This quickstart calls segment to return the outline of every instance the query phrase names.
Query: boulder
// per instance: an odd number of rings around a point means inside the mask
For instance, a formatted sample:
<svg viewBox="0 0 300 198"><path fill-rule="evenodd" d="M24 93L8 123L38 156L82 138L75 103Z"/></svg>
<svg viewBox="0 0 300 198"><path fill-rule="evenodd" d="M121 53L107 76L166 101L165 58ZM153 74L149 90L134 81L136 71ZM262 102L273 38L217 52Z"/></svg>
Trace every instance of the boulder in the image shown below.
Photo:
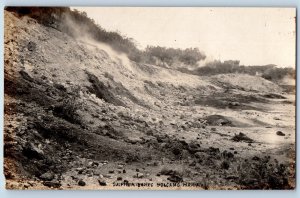
<svg viewBox="0 0 300 198"><path fill-rule="evenodd" d="M101 179L99 179L98 182L100 186L107 186L107 184L105 180Z"/></svg>
<svg viewBox="0 0 300 198"><path fill-rule="evenodd" d="M183 178L181 176L177 175L172 175L167 178L169 181L178 183L179 182L183 182Z"/></svg>
<svg viewBox="0 0 300 198"><path fill-rule="evenodd" d="M137 178L143 178L144 176L144 174L142 173L137 173Z"/></svg>
<svg viewBox="0 0 300 198"><path fill-rule="evenodd" d="M238 102L229 102L229 106L240 106L240 103Z"/></svg>
<svg viewBox="0 0 300 198"><path fill-rule="evenodd" d="M224 169L228 170L230 166L229 162L227 161L223 161L221 164L221 168Z"/></svg>
<svg viewBox="0 0 300 198"><path fill-rule="evenodd" d="M52 181L45 181L44 180L43 185L48 187L51 188L59 188L61 185L58 181L54 180Z"/></svg>
<svg viewBox="0 0 300 198"><path fill-rule="evenodd" d="M122 177L117 177L117 180L120 181L122 180Z"/></svg>
<svg viewBox="0 0 300 198"><path fill-rule="evenodd" d="M30 51L35 51L36 49L36 43L35 43L31 41L29 41L27 45L27 49Z"/></svg>
<svg viewBox="0 0 300 198"><path fill-rule="evenodd" d="M85 186L86 184L82 179L78 181L78 185L81 186Z"/></svg>
<svg viewBox="0 0 300 198"><path fill-rule="evenodd" d="M239 134L235 134L235 135L232 139L233 141L238 142L243 142L252 143L255 141L244 134L245 133L240 132Z"/></svg>
<svg viewBox="0 0 300 198"><path fill-rule="evenodd" d="M251 159L255 161L259 161L261 159L259 157L255 156Z"/></svg>
<svg viewBox="0 0 300 198"><path fill-rule="evenodd" d="M41 179L45 181L50 181L54 179L54 174L51 172L47 172L45 173L40 176L40 180Z"/></svg>
<svg viewBox="0 0 300 198"><path fill-rule="evenodd" d="M193 154L201 150L200 145L201 144L194 142L192 142L188 144L188 151L192 154Z"/></svg>
<svg viewBox="0 0 300 198"><path fill-rule="evenodd" d="M281 136L285 136L285 135L282 131L278 131L277 130L276 135Z"/></svg>
<svg viewBox="0 0 300 198"><path fill-rule="evenodd" d="M33 144L34 143L26 143L23 149L23 154L27 157L31 159L34 158L39 159L43 159L44 157L44 152Z"/></svg>

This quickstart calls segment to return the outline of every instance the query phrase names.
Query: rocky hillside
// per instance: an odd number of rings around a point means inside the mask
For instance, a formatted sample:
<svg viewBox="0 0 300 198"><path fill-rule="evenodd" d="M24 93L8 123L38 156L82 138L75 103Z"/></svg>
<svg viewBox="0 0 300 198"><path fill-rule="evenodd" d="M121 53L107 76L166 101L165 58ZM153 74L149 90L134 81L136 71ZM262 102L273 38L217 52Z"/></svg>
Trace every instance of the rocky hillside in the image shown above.
<svg viewBox="0 0 300 198"><path fill-rule="evenodd" d="M293 98L283 95L282 89L275 84L259 77L237 74L220 75L209 77L199 77L160 67L132 62L123 54L119 54L106 45L95 41L88 37L72 37L52 27L48 27L27 16L19 16L13 12L5 11L5 130L4 134L5 146L5 174L7 181L7 188L60 188L64 189L75 188L101 189L107 186L112 189L115 182L123 183L140 182L195 182L200 183L197 188L237 189L242 188L294 188L294 145L295 139ZM266 171L259 180L246 171L256 171L262 167ZM275 169L281 168L279 173L265 164L274 164ZM268 140L267 136L276 139L275 143ZM265 155L268 149L273 149L272 154ZM252 166L247 168L248 164L245 160L251 160ZM276 135L276 131L281 131L285 136ZM275 154L278 159L273 163ZM237 169L244 166L241 171Z"/></svg>

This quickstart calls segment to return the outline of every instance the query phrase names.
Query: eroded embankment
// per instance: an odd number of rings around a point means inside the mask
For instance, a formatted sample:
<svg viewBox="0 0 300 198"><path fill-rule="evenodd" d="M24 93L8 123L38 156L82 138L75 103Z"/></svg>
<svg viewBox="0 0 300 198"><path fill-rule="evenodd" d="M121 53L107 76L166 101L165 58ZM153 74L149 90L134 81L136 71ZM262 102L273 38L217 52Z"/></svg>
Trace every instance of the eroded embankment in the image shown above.
<svg viewBox="0 0 300 198"><path fill-rule="evenodd" d="M217 81L219 77L200 77L150 65L141 65L126 61L100 44L91 45L90 41L73 38L51 27L47 27L26 16L20 17L5 10L5 128L4 132L5 174L7 181L7 188L63 188L80 188L99 189L112 186L114 182L199 182L199 189L215 188L220 189L261 188L294 188L294 142L294 103L283 103L292 99L279 98L282 90L276 85L257 77L224 75L221 82ZM258 82L256 84L239 83L239 80ZM264 139L273 139L276 143ZM280 95L269 95L275 92Z"/></svg>

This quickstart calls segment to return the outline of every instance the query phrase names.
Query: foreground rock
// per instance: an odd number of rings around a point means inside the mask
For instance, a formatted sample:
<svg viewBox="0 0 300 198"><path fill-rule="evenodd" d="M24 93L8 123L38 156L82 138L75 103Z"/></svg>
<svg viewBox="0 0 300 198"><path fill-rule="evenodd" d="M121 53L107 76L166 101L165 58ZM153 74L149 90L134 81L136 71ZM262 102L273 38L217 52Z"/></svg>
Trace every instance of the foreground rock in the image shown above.
<svg viewBox="0 0 300 198"><path fill-rule="evenodd" d="M285 135L282 131L278 131L277 130L276 135L281 136L285 136Z"/></svg>

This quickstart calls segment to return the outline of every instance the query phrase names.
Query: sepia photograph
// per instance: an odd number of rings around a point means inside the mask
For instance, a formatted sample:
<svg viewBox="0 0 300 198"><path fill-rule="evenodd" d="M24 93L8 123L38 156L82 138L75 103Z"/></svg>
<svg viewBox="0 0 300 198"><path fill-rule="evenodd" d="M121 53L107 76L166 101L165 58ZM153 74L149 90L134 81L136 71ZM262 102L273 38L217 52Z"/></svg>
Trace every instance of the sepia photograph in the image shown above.
<svg viewBox="0 0 300 198"><path fill-rule="evenodd" d="M6 189L15 190L295 190L296 183L296 8L278 7L4 7L4 172Z"/></svg>

